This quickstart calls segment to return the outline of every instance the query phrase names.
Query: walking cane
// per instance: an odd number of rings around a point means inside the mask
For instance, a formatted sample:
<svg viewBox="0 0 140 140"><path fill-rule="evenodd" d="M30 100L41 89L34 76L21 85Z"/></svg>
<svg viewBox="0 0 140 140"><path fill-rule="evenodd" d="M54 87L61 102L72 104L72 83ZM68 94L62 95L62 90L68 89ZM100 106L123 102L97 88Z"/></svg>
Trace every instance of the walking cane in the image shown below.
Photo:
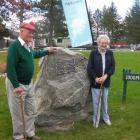
<svg viewBox="0 0 140 140"><path fill-rule="evenodd" d="M25 140L26 140L26 136L25 123L24 110L24 101L22 96L19 96L20 102L21 114L22 118L23 130L23 135Z"/></svg>
<svg viewBox="0 0 140 140"><path fill-rule="evenodd" d="M102 91L103 87L101 83L100 90L98 101L97 111L95 119L95 127L99 126L98 125L98 120L100 112L101 105Z"/></svg>

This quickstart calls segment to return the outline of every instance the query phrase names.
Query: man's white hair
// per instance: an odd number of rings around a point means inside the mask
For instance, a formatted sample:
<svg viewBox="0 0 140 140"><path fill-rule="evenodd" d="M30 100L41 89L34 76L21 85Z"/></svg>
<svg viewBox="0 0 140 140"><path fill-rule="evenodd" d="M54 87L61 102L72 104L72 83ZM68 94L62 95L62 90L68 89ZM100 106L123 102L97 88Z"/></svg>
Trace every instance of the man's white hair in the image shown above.
<svg viewBox="0 0 140 140"><path fill-rule="evenodd" d="M105 34L103 35L99 35L99 37L97 39L97 43L99 43L101 39L105 39L109 45L110 41L109 37Z"/></svg>

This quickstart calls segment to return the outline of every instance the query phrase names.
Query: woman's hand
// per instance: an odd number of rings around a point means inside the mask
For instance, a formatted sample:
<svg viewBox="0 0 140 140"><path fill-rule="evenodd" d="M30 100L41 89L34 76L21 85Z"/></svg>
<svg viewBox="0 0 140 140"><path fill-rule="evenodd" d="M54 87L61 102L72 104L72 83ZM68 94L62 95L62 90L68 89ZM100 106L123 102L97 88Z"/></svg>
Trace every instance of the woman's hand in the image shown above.
<svg viewBox="0 0 140 140"><path fill-rule="evenodd" d="M103 84L107 78L109 76L106 74L101 77L97 77L95 80L96 83L99 84Z"/></svg>
<svg viewBox="0 0 140 140"><path fill-rule="evenodd" d="M103 84L107 78L109 76L106 74L101 77L100 78L100 83Z"/></svg>

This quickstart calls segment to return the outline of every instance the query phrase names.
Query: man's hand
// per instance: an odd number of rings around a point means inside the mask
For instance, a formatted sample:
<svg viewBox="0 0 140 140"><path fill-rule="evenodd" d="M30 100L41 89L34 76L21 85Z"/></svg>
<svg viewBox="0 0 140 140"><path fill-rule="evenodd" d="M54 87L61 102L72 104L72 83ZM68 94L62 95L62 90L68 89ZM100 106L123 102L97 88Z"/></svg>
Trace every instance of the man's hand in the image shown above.
<svg viewBox="0 0 140 140"><path fill-rule="evenodd" d="M18 95L19 95L25 90L21 87L18 87L14 89L14 93Z"/></svg>
<svg viewBox="0 0 140 140"><path fill-rule="evenodd" d="M56 53L57 52L57 48L55 47L48 47L47 49L50 55L51 54Z"/></svg>

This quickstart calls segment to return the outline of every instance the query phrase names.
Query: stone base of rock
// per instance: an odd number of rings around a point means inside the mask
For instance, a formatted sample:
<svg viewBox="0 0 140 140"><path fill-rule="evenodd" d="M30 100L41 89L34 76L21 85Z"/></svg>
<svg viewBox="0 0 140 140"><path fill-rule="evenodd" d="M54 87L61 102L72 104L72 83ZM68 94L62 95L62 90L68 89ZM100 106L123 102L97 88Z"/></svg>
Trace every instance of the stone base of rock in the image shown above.
<svg viewBox="0 0 140 140"><path fill-rule="evenodd" d="M87 119L90 116L92 108L91 101L91 95L89 92L89 85L90 87L89 81L87 77L86 66L87 68L87 59L85 58L80 54L63 48L59 48L58 52L55 54L48 56L44 58L43 59L40 64L40 71L37 79L35 83L34 89L36 97L36 103L37 111L36 124L39 126L45 127L47 129L54 129L65 130L74 126L74 122Z"/></svg>

